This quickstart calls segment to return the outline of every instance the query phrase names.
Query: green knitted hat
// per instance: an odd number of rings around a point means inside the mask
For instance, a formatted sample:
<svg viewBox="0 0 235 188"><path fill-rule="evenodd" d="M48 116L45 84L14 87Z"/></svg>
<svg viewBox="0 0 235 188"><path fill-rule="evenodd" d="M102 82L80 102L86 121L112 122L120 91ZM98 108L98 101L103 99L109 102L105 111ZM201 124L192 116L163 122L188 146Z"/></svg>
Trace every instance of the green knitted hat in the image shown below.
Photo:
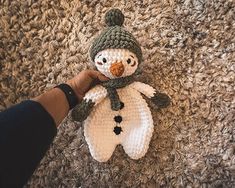
<svg viewBox="0 0 235 188"><path fill-rule="evenodd" d="M133 53L135 54L139 61L139 64L142 60L142 52L139 44L132 34L125 30L122 26L122 25L124 21L124 16L120 10L118 9L111 9L106 13L105 18L105 22L108 26L94 41L90 49L90 56L93 62L97 53L103 50L108 49L127 49Z"/></svg>

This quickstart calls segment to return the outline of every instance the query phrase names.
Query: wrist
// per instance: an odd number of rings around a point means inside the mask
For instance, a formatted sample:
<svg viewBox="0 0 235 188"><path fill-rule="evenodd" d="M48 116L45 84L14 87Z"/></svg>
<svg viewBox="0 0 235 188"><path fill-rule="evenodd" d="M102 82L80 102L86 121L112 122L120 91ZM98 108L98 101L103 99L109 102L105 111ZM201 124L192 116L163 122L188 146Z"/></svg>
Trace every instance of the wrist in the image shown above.
<svg viewBox="0 0 235 188"><path fill-rule="evenodd" d="M33 100L41 104L44 108L53 118L55 122L55 123L57 127L67 114L69 110L69 105L67 100L63 92L58 88L54 88L32 99Z"/></svg>
<svg viewBox="0 0 235 188"><path fill-rule="evenodd" d="M76 83L73 79L70 80L65 83L67 84L72 88L75 93L78 100L79 103L83 98L84 97L81 93L80 91L79 93L79 89Z"/></svg>
<svg viewBox="0 0 235 188"><path fill-rule="evenodd" d="M71 110L72 109L77 105L79 101L77 96L74 90L70 85L63 83L58 85L54 88L57 88L61 90L64 94L66 98L69 105L69 109Z"/></svg>

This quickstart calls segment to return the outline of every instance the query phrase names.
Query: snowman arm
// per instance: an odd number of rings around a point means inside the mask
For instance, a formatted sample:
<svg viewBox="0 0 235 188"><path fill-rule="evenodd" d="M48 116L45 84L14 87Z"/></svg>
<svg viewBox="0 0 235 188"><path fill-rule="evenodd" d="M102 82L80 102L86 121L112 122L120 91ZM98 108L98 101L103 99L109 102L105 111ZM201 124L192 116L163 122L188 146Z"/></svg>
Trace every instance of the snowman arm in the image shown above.
<svg viewBox="0 0 235 188"><path fill-rule="evenodd" d="M88 91L85 95L86 96L82 99L87 101L91 101L95 104L93 105L96 105L102 101L107 95L107 91L103 86L99 85L96 86Z"/></svg>
<svg viewBox="0 0 235 188"><path fill-rule="evenodd" d="M170 99L168 95L159 92L151 86L147 84L140 82L135 82L130 85L133 88L146 96L151 99L152 102L159 108L163 108L167 107L170 103Z"/></svg>
<svg viewBox="0 0 235 188"><path fill-rule="evenodd" d="M97 85L86 93L82 101L73 109L71 114L73 119L73 120L81 122L85 120L89 115L92 110L92 108L102 101L107 95L107 92L105 88L100 85Z"/></svg>

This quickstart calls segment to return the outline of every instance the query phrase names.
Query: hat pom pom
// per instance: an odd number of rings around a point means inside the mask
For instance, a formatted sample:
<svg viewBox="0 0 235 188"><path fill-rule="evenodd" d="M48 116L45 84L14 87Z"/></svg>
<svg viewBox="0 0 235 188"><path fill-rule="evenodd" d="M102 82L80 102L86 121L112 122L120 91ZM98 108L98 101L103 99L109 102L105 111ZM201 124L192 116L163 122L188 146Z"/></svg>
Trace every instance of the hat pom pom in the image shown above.
<svg viewBox="0 0 235 188"><path fill-rule="evenodd" d="M122 26L122 25L124 21L124 16L122 12L120 11L122 10L116 9L112 9L108 11L105 15L105 23L109 26L116 26L114 25Z"/></svg>

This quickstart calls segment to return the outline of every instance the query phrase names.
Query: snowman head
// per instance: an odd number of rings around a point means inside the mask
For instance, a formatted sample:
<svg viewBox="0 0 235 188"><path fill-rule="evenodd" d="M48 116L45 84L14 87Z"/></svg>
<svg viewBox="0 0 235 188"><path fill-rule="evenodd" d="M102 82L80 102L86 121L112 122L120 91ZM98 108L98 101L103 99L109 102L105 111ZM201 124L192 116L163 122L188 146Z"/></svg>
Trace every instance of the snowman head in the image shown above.
<svg viewBox="0 0 235 188"><path fill-rule="evenodd" d="M120 77L124 77L132 75L136 70L138 66L138 59L135 54L126 49L107 49L100 51L95 57L94 61L95 65L100 72L106 76L112 79Z"/></svg>
<svg viewBox="0 0 235 188"><path fill-rule="evenodd" d="M105 21L108 26L94 41L90 49L90 56L95 65L98 70L106 76L112 79L116 78L129 76L135 73L137 69L139 64L142 60L142 52L139 44L132 34L125 30L122 26L124 20L124 16L119 9L112 9L106 13L105 17Z"/></svg>

